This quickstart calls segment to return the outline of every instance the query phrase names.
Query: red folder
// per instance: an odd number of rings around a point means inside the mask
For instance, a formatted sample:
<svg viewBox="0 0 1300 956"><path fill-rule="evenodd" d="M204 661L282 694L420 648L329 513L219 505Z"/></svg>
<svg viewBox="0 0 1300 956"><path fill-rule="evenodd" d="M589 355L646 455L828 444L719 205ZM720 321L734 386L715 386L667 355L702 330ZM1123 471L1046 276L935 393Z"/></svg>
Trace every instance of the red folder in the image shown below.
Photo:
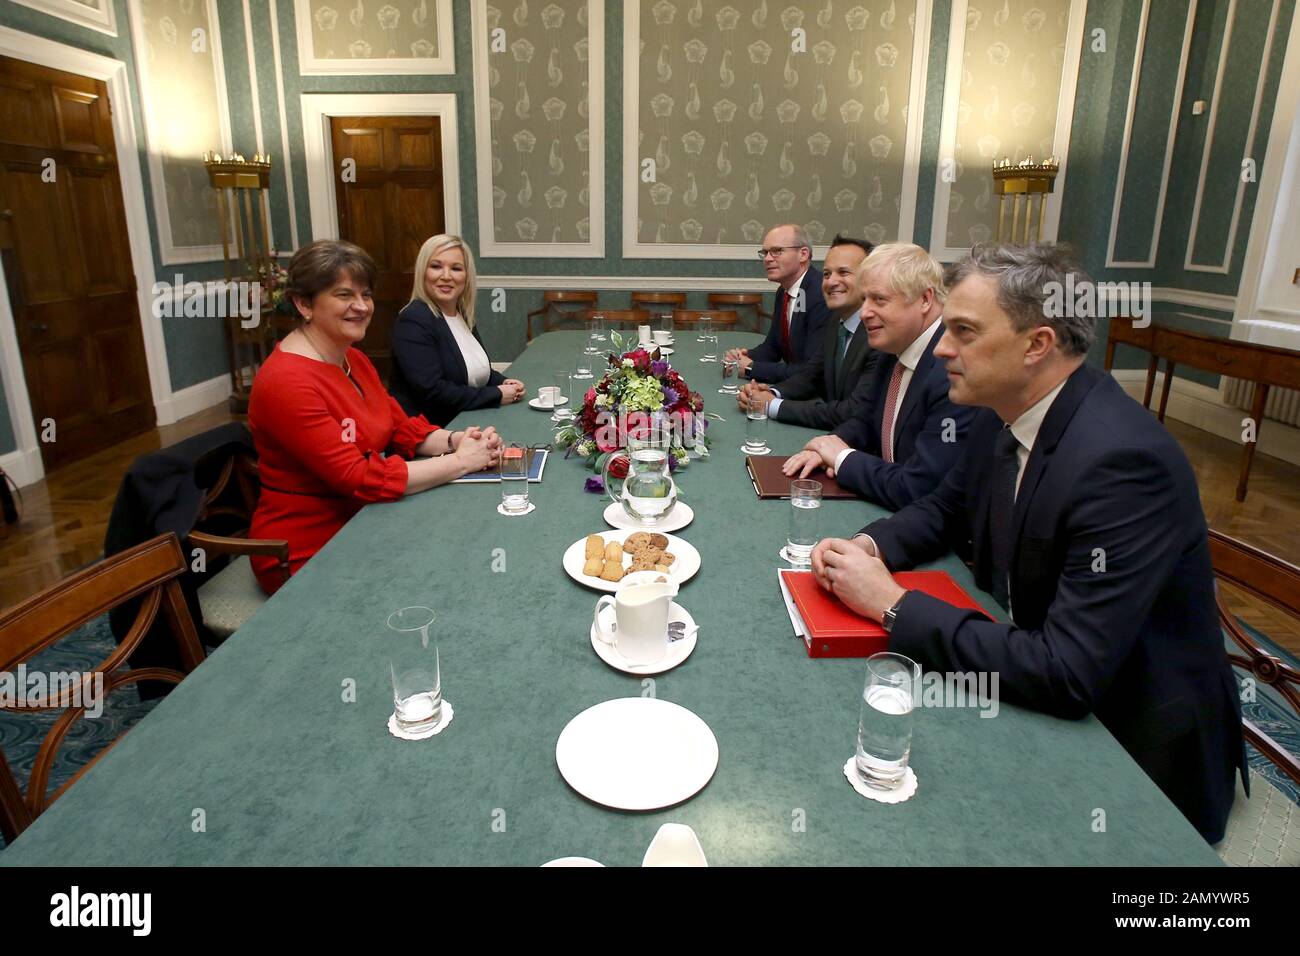
<svg viewBox="0 0 1300 956"><path fill-rule="evenodd" d="M888 636L881 625L854 612L836 596L821 587L811 572L783 570L779 572L789 591L806 629L804 637L809 657L864 657L887 650ZM900 586L912 590L917 590L957 607L971 609L984 613L981 607L944 571L914 571L897 573L893 576Z"/></svg>

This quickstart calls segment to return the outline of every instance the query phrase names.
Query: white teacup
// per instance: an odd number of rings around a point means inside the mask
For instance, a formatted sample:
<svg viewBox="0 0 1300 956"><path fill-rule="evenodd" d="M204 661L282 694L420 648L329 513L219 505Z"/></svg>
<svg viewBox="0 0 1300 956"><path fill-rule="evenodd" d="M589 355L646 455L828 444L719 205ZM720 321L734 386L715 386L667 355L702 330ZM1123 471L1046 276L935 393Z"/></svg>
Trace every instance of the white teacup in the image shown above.
<svg viewBox="0 0 1300 956"><path fill-rule="evenodd" d="M639 343L642 345L647 345L651 344L652 338L650 325L640 325L638 328L638 333Z"/></svg>
<svg viewBox="0 0 1300 956"><path fill-rule="evenodd" d="M666 346L670 344L672 340L672 332L663 330L656 330L652 333L655 344L662 346Z"/></svg>
<svg viewBox="0 0 1300 956"><path fill-rule="evenodd" d="M544 386L539 387L537 397L539 405L545 408L552 408L557 401L560 389L556 386Z"/></svg>
<svg viewBox="0 0 1300 956"><path fill-rule="evenodd" d="M613 646L632 664L649 664L659 661L667 652L668 639L667 635L669 616L672 600L678 592L677 584L668 583L637 583L622 587L613 595L603 595L596 604L594 621L597 638ZM601 613L608 604L614 605L616 625L612 631L606 629L601 619Z"/></svg>

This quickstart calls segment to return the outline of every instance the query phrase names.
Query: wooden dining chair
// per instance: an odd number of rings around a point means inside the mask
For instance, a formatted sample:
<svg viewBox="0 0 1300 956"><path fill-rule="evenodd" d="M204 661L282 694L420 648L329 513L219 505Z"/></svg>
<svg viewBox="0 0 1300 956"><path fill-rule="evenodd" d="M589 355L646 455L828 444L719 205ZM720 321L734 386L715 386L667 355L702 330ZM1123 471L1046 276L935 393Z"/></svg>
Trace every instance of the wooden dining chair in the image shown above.
<svg viewBox="0 0 1300 956"><path fill-rule="evenodd" d="M74 723L86 713L84 694L88 691L106 696L116 688L144 680L157 680L177 684L204 660L204 653L177 580L187 567L177 537L169 532L82 570L0 614L0 672L11 673L79 627L130 599L142 598L141 607L126 639L88 673L77 675L76 686L64 679L57 694L0 708L20 712L24 710L63 710L43 739L24 794L0 751L0 830L10 843L108 751L108 747L48 797L46 792L56 754ZM177 643L185 672L159 667L129 669L124 666L161 611Z"/></svg>
<svg viewBox="0 0 1300 956"><path fill-rule="evenodd" d="M683 292L632 292L630 299L631 309L639 309L654 313L666 312L687 307L687 294Z"/></svg>
<svg viewBox="0 0 1300 956"><path fill-rule="evenodd" d="M584 322L597 317L603 320L606 328L636 329L639 325L652 324L655 317L653 313L638 309L590 309L577 313Z"/></svg>
<svg viewBox="0 0 1300 956"><path fill-rule="evenodd" d="M707 303L710 309L732 309L737 311L745 310L752 314L753 318L751 331L765 333L771 316L763 310L763 296L759 293L709 293Z"/></svg>
<svg viewBox="0 0 1300 956"><path fill-rule="evenodd" d="M1247 801L1240 789L1229 818L1227 832L1219 847L1220 857L1232 865L1300 865L1300 817L1290 799L1258 773L1250 771L1251 798ZM1218 531L1209 531L1212 566L1218 582L1231 585L1300 624L1300 568ZM1218 587L1216 596L1221 626L1243 653L1228 655L1232 665L1248 673L1256 684L1255 699L1263 695L1261 684L1276 692L1279 707L1284 701L1300 719L1300 670L1273 654L1248 633L1228 603L1223 586ZM1300 760L1248 717L1243 717L1243 734L1248 742L1300 788Z"/></svg>
<svg viewBox="0 0 1300 956"><path fill-rule="evenodd" d="M535 317L541 317L541 331L546 332L558 327L562 321L575 319L574 312L596 307L598 303L598 293L593 290L548 290L543 292L542 304L541 308L529 312L526 317L526 341L531 341L534 336L532 323Z"/></svg>
<svg viewBox="0 0 1300 956"><path fill-rule="evenodd" d="M691 310L679 309L673 311L673 323L675 328L693 328L698 326L700 319L706 317L711 318L715 329L730 331L735 331L739 321L739 313L734 310Z"/></svg>
<svg viewBox="0 0 1300 956"><path fill-rule="evenodd" d="M261 556L273 558L282 584L289 579L288 542L282 539L253 539L247 537L260 492L257 460L246 451L240 450L219 461L204 459L196 469L201 481L216 468L216 476L208 486L194 530L187 537L187 554L201 548L207 560L228 558L226 564L198 588L197 595L203 623L214 637L223 640L239 629L268 599L253 573L250 557Z"/></svg>

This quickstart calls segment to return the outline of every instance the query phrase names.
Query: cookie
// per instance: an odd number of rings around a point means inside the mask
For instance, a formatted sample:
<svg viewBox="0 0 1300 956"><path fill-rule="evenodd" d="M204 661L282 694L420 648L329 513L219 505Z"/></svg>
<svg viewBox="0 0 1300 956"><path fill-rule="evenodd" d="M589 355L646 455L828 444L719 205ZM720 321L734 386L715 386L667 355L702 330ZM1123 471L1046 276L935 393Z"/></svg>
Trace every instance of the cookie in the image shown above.
<svg viewBox="0 0 1300 956"><path fill-rule="evenodd" d="M622 560L622 547L616 540L607 544L605 548L604 556L607 563L617 563L621 568Z"/></svg>
<svg viewBox="0 0 1300 956"><path fill-rule="evenodd" d="M666 551L661 553L659 560L659 563L667 566L672 564L677 559L674 555Z"/></svg>
<svg viewBox="0 0 1300 956"><path fill-rule="evenodd" d="M656 566L656 559L643 553L639 553L633 556L633 558L629 572L634 572L650 570L654 570Z"/></svg>
<svg viewBox="0 0 1300 956"><path fill-rule="evenodd" d="M601 579L612 582L617 582L621 580L624 575L621 559L611 561L607 560L603 570L600 575Z"/></svg>
<svg viewBox="0 0 1300 956"><path fill-rule="evenodd" d="M628 536L623 545L623 550L628 553L634 554L650 543L651 535L645 532L636 532Z"/></svg>
<svg viewBox="0 0 1300 956"><path fill-rule="evenodd" d="M589 576L598 577L601 575L605 563L602 554L601 556L591 557L587 558L583 568L583 574Z"/></svg>
<svg viewBox="0 0 1300 956"><path fill-rule="evenodd" d="M585 544L585 559L590 560L593 558L602 558L605 551L605 544L601 536L597 534L587 536Z"/></svg>
<svg viewBox="0 0 1300 956"><path fill-rule="evenodd" d="M649 534L649 541L652 546L661 550L666 550L669 544L668 538L661 534Z"/></svg>

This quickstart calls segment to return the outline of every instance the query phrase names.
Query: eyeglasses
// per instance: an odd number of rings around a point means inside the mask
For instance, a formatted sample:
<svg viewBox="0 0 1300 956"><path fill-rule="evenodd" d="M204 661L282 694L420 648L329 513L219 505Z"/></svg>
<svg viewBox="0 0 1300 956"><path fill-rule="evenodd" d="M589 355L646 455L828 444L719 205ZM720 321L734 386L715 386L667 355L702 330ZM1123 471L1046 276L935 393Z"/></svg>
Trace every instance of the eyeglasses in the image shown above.
<svg viewBox="0 0 1300 956"><path fill-rule="evenodd" d="M757 250L757 254L760 259L766 259L769 255L775 258L780 256L784 251L791 250L796 250L802 247L798 246L776 246L778 247L761 248Z"/></svg>

